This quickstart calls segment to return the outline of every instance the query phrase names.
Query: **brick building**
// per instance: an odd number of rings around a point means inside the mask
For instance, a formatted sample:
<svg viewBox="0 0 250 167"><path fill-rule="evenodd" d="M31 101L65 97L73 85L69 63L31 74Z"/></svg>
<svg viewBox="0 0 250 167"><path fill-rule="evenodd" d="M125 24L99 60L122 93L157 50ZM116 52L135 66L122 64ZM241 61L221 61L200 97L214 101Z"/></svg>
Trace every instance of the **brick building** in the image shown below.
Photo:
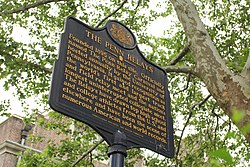
<svg viewBox="0 0 250 167"><path fill-rule="evenodd" d="M40 142L36 144L30 142L27 137L29 133L34 135L38 134L42 136L46 136L47 140L51 139L55 141L57 144L62 139L66 137L66 136L61 135L58 139L58 135L52 131L50 131L46 130L39 126L34 125L30 126L25 125L21 117L17 116L12 116L0 124L0 167L15 167L17 163L19 157L16 155L21 151L23 151L28 148L34 151L38 152L42 152L42 151L46 146L46 140L42 142Z"/></svg>
<svg viewBox="0 0 250 167"><path fill-rule="evenodd" d="M18 157L18 153L25 150L25 149L29 149L38 152L42 152L42 151L47 145L47 141L51 139L55 141L55 143L59 143L62 139L66 138L68 136L62 135L58 136L55 132L56 131L49 131L44 129L40 126L35 125L29 126L25 125L21 117L17 116L12 116L0 124L0 167L16 167L17 162L20 157ZM26 138L28 134L36 135L38 134L41 136L46 136L46 140L43 141L36 144L30 142L28 138ZM95 162L94 165L96 167L106 167L109 165L98 162ZM142 167L143 162L142 160L138 160L138 162L133 166L136 167Z"/></svg>

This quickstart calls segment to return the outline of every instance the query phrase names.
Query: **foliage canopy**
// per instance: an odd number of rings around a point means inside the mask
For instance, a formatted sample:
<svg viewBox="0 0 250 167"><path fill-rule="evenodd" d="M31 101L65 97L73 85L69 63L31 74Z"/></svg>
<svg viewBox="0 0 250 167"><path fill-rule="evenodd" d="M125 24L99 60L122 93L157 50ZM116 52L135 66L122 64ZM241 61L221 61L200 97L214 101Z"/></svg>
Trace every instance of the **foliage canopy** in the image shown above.
<svg viewBox="0 0 250 167"><path fill-rule="evenodd" d="M152 0L112 0L108 1L98 0L93 1L73 0L14 0L10 1L2 0L0 4L0 18L1 22L0 31L0 78L4 83L5 90L15 86L15 94L25 107L25 100L30 97L37 97L36 101L43 106L42 112L48 112L53 121L49 123L40 118L36 118L36 114L27 115L27 120L36 122L48 129L58 129L61 133L73 135L70 139L63 140L59 146L50 141L48 146L40 155L29 152L25 153L19 166L58 166L70 166L84 153L100 139L95 132L85 125L74 120L68 121L65 117L53 112L47 105L48 93L50 87L51 69L56 58L60 35L64 28L64 21L67 16L71 15L94 27L104 25L107 19L116 19L128 26L136 36L140 47L146 58L164 68L168 71L169 85L172 101L172 112L174 123L176 155L174 159L167 159L155 154L145 157L142 149L134 149L129 151L127 166L132 166L134 159L144 157L145 166L165 166L169 165L198 166L247 166L250 162L249 145L240 131L232 122L241 121L241 116L237 110L232 121L225 113L206 89L204 82L190 71L195 64L194 55L189 49L184 50L189 44L185 31L178 20L173 5L168 1L157 2ZM235 0L227 1L223 0L211 1L201 0L193 2L213 42L229 69L236 74L240 74L248 59L250 30L250 1L244 0ZM107 145L103 143L77 165L91 166L93 159L98 160L107 159L106 153ZM160 21L165 30L160 36L156 30L148 31L151 25L156 28L155 23ZM9 103L5 99L0 105L0 114L6 114ZM185 56L175 61L176 56L183 51ZM76 131L69 128L73 125L81 128ZM34 142L40 139L36 136L31 136ZM249 133L249 126L244 130Z"/></svg>

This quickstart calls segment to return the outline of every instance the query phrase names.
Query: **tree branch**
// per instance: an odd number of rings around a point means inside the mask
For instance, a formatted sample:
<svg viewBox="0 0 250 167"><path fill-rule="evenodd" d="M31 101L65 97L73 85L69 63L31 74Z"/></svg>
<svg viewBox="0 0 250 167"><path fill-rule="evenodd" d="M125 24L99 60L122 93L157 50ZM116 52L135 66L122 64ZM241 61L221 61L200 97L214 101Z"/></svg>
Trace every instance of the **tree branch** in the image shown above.
<svg viewBox="0 0 250 167"><path fill-rule="evenodd" d="M230 118L228 120L228 125L229 127L227 132L229 132L227 133L231 132L232 124L232 122ZM223 140L223 145L227 144L226 143L227 138L228 140L228 135L225 135L224 142Z"/></svg>
<svg viewBox="0 0 250 167"><path fill-rule="evenodd" d="M208 100L211 96L211 94L209 94L206 98L201 101L201 102L193 104L191 107L191 109L195 109L196 106L198 106L198 108L199 108L208 101Z"/></svg>
<svg viewBox="0 0 250 167"><path fill-rule="evenodd" d="M207 102L211 96L211 94L209 94L204 100L200 102L198 106L199 106L199 109L205 102L206 104L206 100Z"/></svg>
<svg viewBox="0 0 250 167"><path fill-rule="evenodd" d="M28 10L32 8L34 8L38 6L53 2L66 1L64 0L38 0L38 1L32 4L25 5L19 8L14 9L10 11L4 12L0 12L0 15L3 15L17 13L22 12Z"/></svg>
<svg viewBox="0 0 250 167"><path fill-rule="evenodd" d="M20 58L16 58L15 56L9 55L7 56L10 57L12 60L17 62L17 64L19 64L23 66L29 66L35 69L38 69L43 71L47 73L47 74L51 74L52 73L52 69L51 68L47 68L42 66L35 63L29 62L31 61L24 60Z"/></svg>
<svg viewBox="0 0 250 167"><path fill-rule="evenodd" d="M33 63L32 63L28 61L23 61L22 59L22 63L25 65L28 65L34 68L40 69L41 70L47 73L47 74L51 74L52 73L52 69L44 67L40 65Z"/></svg>
<svg viewBox="0 0 250 167"><path fill-rule="evenodd" d="M194 69L195 68L184 66L166 66L161 68L163 69L167 72L171 72L182 73L192 74L196 76L198 75Z"/></svg>
<svg viewBox="0 0 250 167"><path fill-rule="evenodd" d="M215 104L212 109L211 113L216 117L216 124L214 132L214 137L213 141L214 145L214 149L216 149L216 141L217 137L216 139L217 133L217 131L219 127L219 118L222 118L218 115L220 114L215 113L215 112L217 105L218 104ZM211 142L212 144L212 139ZM211 129L210 127L209 129Z"/></svg>
<svg viewBox="0 0 250 167"><path fill-rule="evenodd" d="M138 0L138 2L136 8L134 9L134 13L132 17L131 22L133 24L135 16L138 11L138 9L142 0Z"/></svg>
<svg viewBox="0 0 250 167"><path fill-rule="evenodd" d="M188 52L189 54L190 49L189 48L189 44L187 44L179 54L173 59L168 63L168 66L177 64Z"/></svg>
<svg viewBox="0 0 250 167"><path fill-rule="evenodd" d="M210 127L208 126L206 126L206 135L207 135L209 140L212 142L212 139L210 133ZM206 120L207 125L210 125L211 122L207 119Z"/></svg>
<svg viewBox="0 0 250 167"><path fill-rule="evenodd" d="M113 15L122 8L127 1L128 0L124 0L120 6L114 11L107 16L102 20L95 26L97 28L107 19Z"/></svg>
<svg viewBox="0 0 250 167"><path fill-rule="evenodd" d="M250 80L250 49L249 52L248 58L243 69L241 73L241 75L247 79L248 80Z"/></svg>
<svg viewBox="0 0 250 167"><path fill-rule="evenodd" d="M216 126L214 132L214 149L216 149L216 143L217 131L219 127L219 118L220 117L216 116Z"/></svg>
<svg viewBox="0 0 250 167"><path fill-rule="evenodd" d="M75 161L71 167L74 167L83 159L95 149L96 149L96 147L100 145L104 140L105 139L102 139L99 141L93 146L85 153L76 161Z"/></svg>
<svg viewBox="0 0 250 167"><path fill-rule="evenodd" d="M175 94L179 94L179 93L184 91L188 89L190 81L191 81L191 74L189 74L187 79L187 83L185 87L181 90L175 93L173 93L173 96L177 95Z"/></svg>
<svg viewBox="0 0 250 167"><path fill-rule="evenodd" d="M216 100L218 104L230 118L232 118L233 112L236 109L240 111L246 115L240 122L235 123L238 128L240 129L248 123L250 119L250 108L249 83L248 79L241 79L243 78L236 75L228 68L225 62L222 58L209 35L209 34L200 18L198 13L194 5L191 0L170 0L173 5L179 19L182 24L189 43L190 43L190 50L194 56L195 66L195 71L198 73L197 77L201 79L204 83L209 91L213 96ZM249 76L249 59L243 71L244 74ZM250 144L250 132L244 135Z"/></svg>
<svg viewBox="0 0 250 167"><path fill-rule="evenodd" d="M188 116L187 120L182 130L180 138L177 149L176 154L176 159L179 159L177 158L180 150L181 141L185 130L188 124L188 123L192 116L193 112L191 111Z"/></svg>
<svg viewBox="0 0 250 167"><path fill-rule="evenodd" d="M193 111L190 111L189 115L188 116L187 120L183 128L180 138L178 145L176 155L176 159L179 153L181 142L184 132L193 114ZM212 95L208 95L204 100L197 104L193 104L195 105L191 106L191 109L194 110L196 105L197 106L200 108L211 96Z"/></svg>

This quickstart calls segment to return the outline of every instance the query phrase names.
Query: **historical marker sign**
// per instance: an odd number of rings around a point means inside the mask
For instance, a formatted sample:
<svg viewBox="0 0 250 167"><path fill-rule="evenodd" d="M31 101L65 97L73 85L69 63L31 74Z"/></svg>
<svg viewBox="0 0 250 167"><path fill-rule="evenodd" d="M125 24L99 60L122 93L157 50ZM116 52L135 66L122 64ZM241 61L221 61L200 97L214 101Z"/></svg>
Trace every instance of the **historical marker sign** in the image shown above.
<svg viewBox="0 0 250 167"><path fill-rule="evenodd" d="M174 152L173 141L173 130L172 119L170 113L170 99L167 84L168 80L166 74L162 69L147 61L139 50L134 36L128 28L122 24L116 21L109 21L104 28L96 29L92 28L78 20L72 17L68 17L66 21L65 32L62 34L60 47L59 56L55 63L49 102L52 108L61 113L88 124L92 127L111 145L113 138L113 133L119 130L125 133L127 137L127 148L144 147L168 157L173 157Z"/></svg>

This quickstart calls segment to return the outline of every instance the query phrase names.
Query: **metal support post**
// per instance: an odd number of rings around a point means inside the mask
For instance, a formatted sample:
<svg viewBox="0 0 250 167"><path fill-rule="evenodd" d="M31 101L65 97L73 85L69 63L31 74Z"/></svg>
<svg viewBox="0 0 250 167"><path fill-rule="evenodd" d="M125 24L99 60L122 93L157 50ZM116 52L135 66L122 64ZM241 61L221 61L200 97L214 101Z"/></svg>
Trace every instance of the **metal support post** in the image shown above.
<svg viewBox="0 0 250 167"><path fill-rule="evenodd" d="M110 167L124 167L124 160L127 155L126 149L127 149L126 139L126 135L122 132L121 131L117 131L114 135L114 141L112 145L108 148L108 155L110 158Z"/></svg>

